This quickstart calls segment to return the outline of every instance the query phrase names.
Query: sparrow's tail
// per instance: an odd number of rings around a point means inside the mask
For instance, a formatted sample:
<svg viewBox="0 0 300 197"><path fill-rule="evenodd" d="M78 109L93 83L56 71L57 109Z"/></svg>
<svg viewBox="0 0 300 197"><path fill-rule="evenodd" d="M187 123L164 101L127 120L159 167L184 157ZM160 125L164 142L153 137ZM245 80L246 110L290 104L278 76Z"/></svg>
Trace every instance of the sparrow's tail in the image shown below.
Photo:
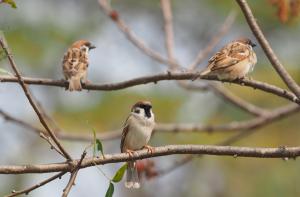
<svg viewBox="0 0 300 197"><path fill-rule="evenodd" d="M125 187L127 188L131 188L136 189L140 188L140 184L138 174L136 163L137 162L127 162L127 167L126 178Z"/></svg>
<svg viewBox="0 0 300 197"><path fill-rule="evenodd" d="M211 69L209 68L208 68L204 69L204 70L200 72L199 76L204 76L208 75L211 71Z"/></svg>
<svg viewBox="0 0 300 197"><path fill-rule="evenodd" d="M68 90L71 91L75 91L73 90L77 91L81 91L82 89L81 82L80 78L77 78L73 77L69 79L69 86Z"/></svg>
<svg viewBox="0 0 300 197"><path fill-rule="evenodd" d="M208 75L211 71L210 68L207 68L202 71L198 72L197 73L196 77L195 77L191 80L196 80L201 77L204 76Z"/></svg>

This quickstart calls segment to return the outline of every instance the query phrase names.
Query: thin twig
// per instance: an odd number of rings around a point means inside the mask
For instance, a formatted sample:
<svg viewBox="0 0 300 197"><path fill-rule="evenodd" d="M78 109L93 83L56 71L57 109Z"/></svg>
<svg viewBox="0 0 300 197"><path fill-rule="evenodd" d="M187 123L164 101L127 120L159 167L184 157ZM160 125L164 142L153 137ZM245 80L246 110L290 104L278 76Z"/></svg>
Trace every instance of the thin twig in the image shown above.
<svg viewBox="0 0 300 197"><path fill-rule="evenodd" d="M71 156L69 155L60 143L59 141L46 122L42 114L41 115L41 111L38 107L25 83L13 59L11 54L8 52L7 45L6 47L1 37L0 39L0 44L8 58L9 62L17 77L18 81L22 88L29 102L36 113L41 123L45 129L51 137L60 150L64 155L66 159L71 160L72 160Z"/></svg>
<svg viewBox="0 0 300 197"><path fill-rule="evenodd" d="M158 53L147 46L144 41L141 40L126 24L120 17L120 15L114 10L111 7L108 3L107 0L98 0L100 6L104 11L115 23L118 27L131 42L133 44L138 48L144 53L150 57L163 64L168 65L172 64L173 65L177 67L179 66L174 62L169 61Z"/></svg>
<svg viewBox="0 0 300 197"><path fill-rule="evenodd" d="M23 190L17 191L13 191L12 194L10 194L4 197L12 197L17 196L23 194L27 195L32 191L52 181L58 178L60 178L67 172L61 172L57 174L37 184L29 188Z"/></svg>
<svg viewBox="0 0 300 197"><path fill-rule="evenodd" d="M246 0L236 0L240 7L247 21L250 28L255 36L259 42L266 55L274 68L290 90L300 99L300 88L296 82L294 80L289 74L281 63L270 45L268 41L265 37L254 16Z"/></svg>
<svg viewBox="0 0 300 197"><path fill-rule="evenodd" d="M215 94L220 97L224 100L230 103L244 111L256 116L262 116L268 114L268 110L263 109L254 105L251 103L246 101L240 97L239 97L235 95L231 92L226 89L226 88L215 83L198 84L185 82L181 81L181 83L179 83L180 87L181 87L188 90L197 91L206 91L210 90Z"/></svg>
<svg viewBox="0 0 300 197"><path fill-rule="evenodd" d="M165 124L167 123L161 123L157 124L154 130L154 133L159 132L210 132L208 133L217 132L223 132L244 131L251 130L263 127L276 121L288 117L288 116L298 112L300 110L300 106L294 104L290 104L285 106L275 109L267 113L262 116L248 120L242 121L232 121L234 122L218 125L207 125L188 123L183 123L179 124L173 123ZM66 133L60 132L58 137L65 140L80 141L87 141L91 142L93 139L93 137L84 133L84 132L74 134L72 133ZM97 134L97 138L103 140L108 140L117 139L121 137L121 129L114 131L110 131L102 133ZM31 125L13 117L10 115L0 110L0 113L9 119L7 119L36 132L43 133L36 128Z"/></svg>
<svg viewBox="0 0 300 197"><path fill-rule="evenodd" d="M247 130L251 130L256 129L261 127L288 116L292 114L300 111L300 105L290 104L289 105L283 106L271 111L268 115L263 116L254 118L249 120L241 121L233 121L233 122L221 125L211 125L193 124L189 123L173 124L175 123L167 124L161 124L156 127L157 132L158 131L171 132L180 132L178 131L185 132L198 132L202 131L209 132L227 132Z"/></svg>
<svg viewBox="0 0 300 197"><path fill-rule="evenodd" d="M51 140L53 138L51 138L47 135L45 135L45 134L41 132L40 135L40 137L44 139L49 144L51 149L53 149L59 153L60 155L64 157L63 153L56 147L55 143Z"/></svg>
<svg viewBox="0 0 300 197"><path fill-rule="evenodd" d="M80 166L87 153L85 150L81 156L81 158L78 163L76 167L71 173L71 175L69 181L67 185L63 191L62 197L67 197L71 189L74 184L76 177L80 168Z"/></svg>
<svg viewBox="0 0 300 197"><path fill-rule="evenodd" d="M167 50L167 54L169 62L175 62L174 47L175 46L174 41L173 20L171 4L171 0L161 0L161 7L163 15L164 21L165 39L165 45ZM176 69L175 64L171 64L169 65L171 69Z"/></svg>
<svg viewBox="0 0 300 197"><path fill-rule="evenodd" d="M240 132L216 144L217 145L223 146L227 146L232 144L254 133L259 131L258 128L262 127L262 123L261 125L254 126L250 128L241 129ZM197 156L191 155L187 155L182 158L174 162L168 167L164 169L159 169L157 173L159 177L163 176L180 167L193 160ZM273 110L276 115L269 119L268 118L269 122L273 121L276 121L276 119L280 119L287 116L297 112L300 110L300 107L291 104L286 106ZM268 123L268 122L264 122L264 125ZM197 158L201 157L201 155L197 157Z"/></svg>
<svg viewBox="0 0 300 197"><path fill-rule="evenodd" d="M0 109L0 115L7 121L9 121L28 129L40 135L42 134L47 136L48 135L44 130L34 126L30 124L7 113ZM87 141L91 142L94 138L90 135L79 133L74 133L66 132L60 131L62 132L56 133L56 135L59 139L73 141ZM121 130L116 130L114 131L108 131L101 133L97 133L96 138L102 141L109 140L117 139L119 138L121 134Z"/></svg>
<svg viewBox="0 0 300 197"><path fill-rule="evenodd" d="M241 109L253 115L260 116L264 116L268 114L269 112L269 111L256 106L251 103L246 101L240 97L237 96L232 93L225 88L217 84L213 83L209 83L208 85L215 94L221 97L225 100L228 101L236 106Z"/></svg>
<svg viewBox="0 0 300 197"><path fill-rule="evenodd" d="M232 10L226 18L223 24L220 28L215 36L213 36L204 49L200 51L199 52L195 59L188 67L190 70L194 70L209 54L220 41L228 31L230 29L234 22L236 17L236 12Z"/></svg>

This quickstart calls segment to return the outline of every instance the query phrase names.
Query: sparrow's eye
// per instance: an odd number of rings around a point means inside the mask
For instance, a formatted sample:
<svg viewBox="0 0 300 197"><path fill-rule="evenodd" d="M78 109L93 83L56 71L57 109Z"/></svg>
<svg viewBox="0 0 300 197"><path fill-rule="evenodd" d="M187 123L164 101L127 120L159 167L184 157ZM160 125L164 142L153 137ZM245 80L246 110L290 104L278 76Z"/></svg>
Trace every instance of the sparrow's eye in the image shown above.
<svg viewBox="0 0 300 197"><path fill-rule="evenodd" d="M140 113L140 110L139 109L135 109L134 112L138 114Z"/></svg>

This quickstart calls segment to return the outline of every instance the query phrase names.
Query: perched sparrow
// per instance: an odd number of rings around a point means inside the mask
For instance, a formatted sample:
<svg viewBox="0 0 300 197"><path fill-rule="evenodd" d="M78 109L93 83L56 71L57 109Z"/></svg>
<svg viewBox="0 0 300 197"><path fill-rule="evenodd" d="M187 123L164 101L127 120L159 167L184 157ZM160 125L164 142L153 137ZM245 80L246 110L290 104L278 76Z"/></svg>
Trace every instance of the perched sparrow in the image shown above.
<svg viewBox="0 0 300 197"><path fill-rule="evenodd" d="M153 130L155 125L154 116L152 109L151 103L147 101L140 101L133 105L131 112L126 121L123 129L121 143L120 147L122 152L127 152L131 157L135 150L139 150L144 148L148 149L148 151L152 152L152 147L148 146L147 144L150 139ZM136 163L135 161L127 162L127 169L125 187L130 188L139 188L140 184L138 174Z"/></svg>
<svg viewBox="0 0 300 197"><path fill-rule="evenodd" d="M200 76L217 76L221 80L223 79L232 80L244 78L248 72L252 71L257 61L256 55L252 47L256 46L251 40L247 38L242 38L244 39L239 39L231 42L222 48L222 49L209 59L207 68L201 72L200 71Z"/></svg>
<svg viewBox="0 0 300 197"><path fill-rule="evenodd" d="M68 90L71 91L75 90L76 91L81 91L82 89L81 82L86 83L87 81L87 68L89 64L88 54L89 50L96 48L89 42L85 40L80 40L73 43L64 56L63 61L63 73L66 79L69 82L69 86Z"/></svg>

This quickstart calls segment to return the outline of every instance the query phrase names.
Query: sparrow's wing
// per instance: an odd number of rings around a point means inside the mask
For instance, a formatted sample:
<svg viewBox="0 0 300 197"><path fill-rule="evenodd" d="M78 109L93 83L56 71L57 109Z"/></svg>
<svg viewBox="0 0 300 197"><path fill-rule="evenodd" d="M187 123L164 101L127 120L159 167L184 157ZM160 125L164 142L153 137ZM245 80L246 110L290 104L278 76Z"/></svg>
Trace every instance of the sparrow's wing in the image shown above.
<svg viewBox="0 0 300 197"><path fill-rule="evenodd" d="M121 142L120 146L121 152L123 152L123 148L125 140L126 137L129 130L129 126L128 121L130 117L131 116L128 116L123 126L122 136L121 138Z"/></svg>
<svg viewBox="0 0 300 197"><path fill-rule="evenodd" d="M223 48L217 53L209 60L210 68L211 71L214 71L228 68L229 67L233 66L239 62L243 60L249 56L249 51L248 47L240 43L234 42L236 43L231 43Z"/></svg>
<svg viewBox="0 0 300 197"><path fill-rule="evenodd" d="M78 71L80 67L79 68L80 63L81 51L79 49L75 48L70 48L64 56L63 61L63 71L69 75L70 78L72 76L77 73L69 72L73 69Z"/></svg>

